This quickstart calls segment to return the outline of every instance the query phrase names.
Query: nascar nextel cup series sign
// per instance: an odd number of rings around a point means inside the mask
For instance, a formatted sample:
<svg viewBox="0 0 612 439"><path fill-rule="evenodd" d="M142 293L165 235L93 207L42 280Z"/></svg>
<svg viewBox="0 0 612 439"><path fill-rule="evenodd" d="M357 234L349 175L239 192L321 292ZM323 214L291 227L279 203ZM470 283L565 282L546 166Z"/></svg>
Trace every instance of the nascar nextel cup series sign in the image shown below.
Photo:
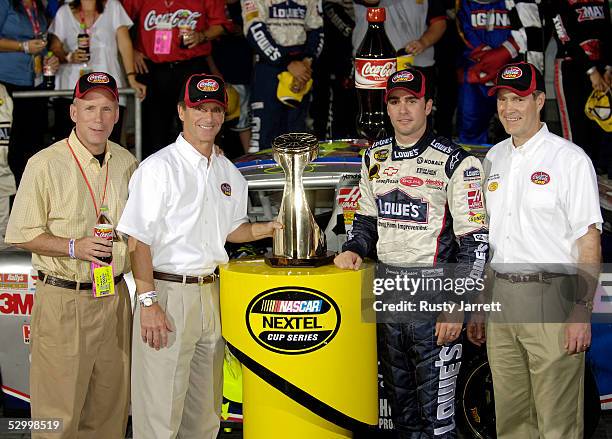
<svg viewBox="0 0 612 439"><path fill-rule="evenodd" d="M246 311L246 322L249 333L256 342L265 348L276 353L292 355L308 353L324 347L334 338L338 331L341 319L338 306L330 297L323 293L314 289L294 286L287 286L267 290L254 297L249 304Z"/></svg>

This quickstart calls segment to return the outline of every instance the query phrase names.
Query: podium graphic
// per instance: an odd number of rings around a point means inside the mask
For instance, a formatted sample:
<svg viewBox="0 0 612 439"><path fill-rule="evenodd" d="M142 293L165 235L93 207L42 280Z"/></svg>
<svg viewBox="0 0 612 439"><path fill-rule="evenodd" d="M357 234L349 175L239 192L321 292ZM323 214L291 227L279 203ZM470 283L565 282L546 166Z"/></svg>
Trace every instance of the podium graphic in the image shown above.
<svg viewBox="0 0 612 439"><path fill-rule="evenodd" d="M366 263L358 270L340 270L333 265L333 255L326 250L324 234L316 223L308 206L301 178L304 167L317 156L318 144L314 135L293 133L280 136L273 143L274 158L285 171L285 187L278 220L285 227L274 234L272 253L261 259L234 260L220 268L221 282L221 307L223 334L232 352L243 365L243 414L245 439L261 438L324 439L353 437L353 432L362 432L378 423L376 324L362 322L362 308L370 305L361 301L371 291L374 272L373 264Z"/></svg>

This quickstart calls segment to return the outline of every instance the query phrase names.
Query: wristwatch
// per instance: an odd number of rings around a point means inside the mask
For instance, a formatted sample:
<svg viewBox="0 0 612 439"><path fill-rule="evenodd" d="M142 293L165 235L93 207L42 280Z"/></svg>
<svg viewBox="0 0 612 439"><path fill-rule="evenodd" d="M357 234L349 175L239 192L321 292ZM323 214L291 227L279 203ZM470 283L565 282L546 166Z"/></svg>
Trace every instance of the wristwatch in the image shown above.
<svg viewBox="0 0 612 439"><path fill-rule="evenodd" d="M593 310L593 300L577 300L576 299L575 304L579 305L583 305L589 312L592 312Z"/></svg>
<svg viewBox="0 0 612 439"><path fill-rule="evenodd" d="M143 293L138 295L138 301L142 307L147 308L152 306L153 304L158 302L156 291L148 291L150 292Z"/></svg>

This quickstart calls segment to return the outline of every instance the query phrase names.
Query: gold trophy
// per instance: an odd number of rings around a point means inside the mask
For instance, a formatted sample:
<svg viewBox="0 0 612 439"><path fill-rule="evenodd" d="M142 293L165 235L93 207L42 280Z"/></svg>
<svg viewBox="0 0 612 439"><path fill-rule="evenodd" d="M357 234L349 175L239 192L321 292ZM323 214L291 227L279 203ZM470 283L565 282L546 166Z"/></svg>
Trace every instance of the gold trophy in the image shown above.
<svg viewBox="0 0 612 439"><path fill-rule="evenodd" d="M283 168L285 175L285 187L277 221L283 224L283 228L274 232L272 254L266 257L267 262L273 266L296 266L315 267L331 263L334 255L326 249L325 235L315 221L308 204L302 180L303 173L307 164L316 159L318 152L318 142L315 136L307 133L289 133L277 137L273 142L272 147L274 160Z"/></svg>

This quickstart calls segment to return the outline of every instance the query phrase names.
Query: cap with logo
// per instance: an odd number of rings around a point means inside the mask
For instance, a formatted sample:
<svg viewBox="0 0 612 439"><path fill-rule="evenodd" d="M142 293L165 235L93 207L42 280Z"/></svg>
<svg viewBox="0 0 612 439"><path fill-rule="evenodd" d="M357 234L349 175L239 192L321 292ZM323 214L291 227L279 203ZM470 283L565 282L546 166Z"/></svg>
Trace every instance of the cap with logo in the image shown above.
<svg viewBox="0 0 612 439"><path fill-rule="evenodd" d="M199 106L200 104L210 102L219 104L225 109L227 105L227 96L223 79L215 75L203 74L195 74L190 76L185 85L184 100L186 106L191 108Z"/></svg>
<svg viewBox="0 0 612 439"><path fill-rule="evenodd" d="M494 95L499 89L506 89L511 91L520 96L527 96L531 94L535 91L545 92L545 85L543 76L535 66L529 63L523 62L504 65L499 71L496 80L495 85L489 89L488 94L490 96Z"/></svg>
<svg viewBox="0 0 612 439"><path fill-rule="evenodd" d="M385 103L387 102L390 94L393 90L402 89L408 92L418 98L425 96L426 90L426 80L424 74L420 71L416 69L405 69L394 73L388 78L385 95Z"/></svg>
<svg viewBox="0 0 612 439"><path fill-rule="evenodd" d="M82 75L78 80L73 93L73 98L82 98L89 92L96 89L104 89L110 92L118 102L119 98L119 95L116 81L113 76L105 72L92 72Z"/></svg>

